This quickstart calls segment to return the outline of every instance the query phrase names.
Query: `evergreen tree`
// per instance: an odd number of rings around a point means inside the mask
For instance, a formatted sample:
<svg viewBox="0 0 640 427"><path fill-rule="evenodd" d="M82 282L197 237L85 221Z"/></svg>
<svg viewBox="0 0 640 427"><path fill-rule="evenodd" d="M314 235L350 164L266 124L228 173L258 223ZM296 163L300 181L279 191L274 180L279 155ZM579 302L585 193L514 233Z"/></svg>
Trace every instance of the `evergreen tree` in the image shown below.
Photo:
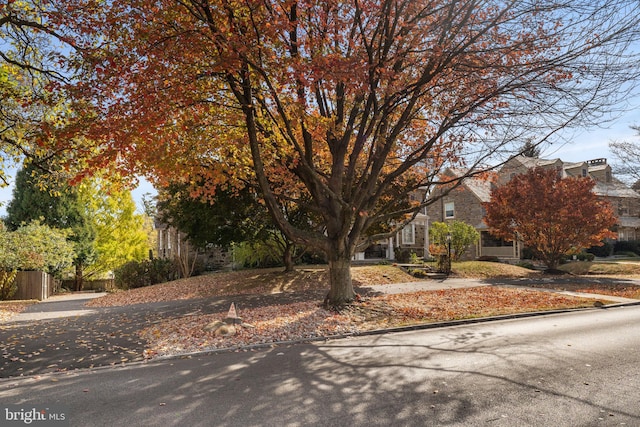
<svg viewBox="0 0 640 427"><path fill-rule="evenodd" d="M527 140L520 149L521 154L525 156L526 157L534 158L538 158L540 156L541 150L539 146L533 143L529 140Z"/></svg>
<svg viewBox="0 0 640 427"><path fill-rule="evenodd" d="M45 169L27 163L17 174L12 199L7 208L7 216L4 221L9 230L16 230L22 225L39 219L43 224L52 228L72 230L69 239L73 243L75 251L74 264L76 270L75 285L75 290L81 290L83 283L83 271L85 266L93 261L95 257L94 243L96 236L95 230L88 218L86 209L82 206L76 189L59 182Z"/></svg>

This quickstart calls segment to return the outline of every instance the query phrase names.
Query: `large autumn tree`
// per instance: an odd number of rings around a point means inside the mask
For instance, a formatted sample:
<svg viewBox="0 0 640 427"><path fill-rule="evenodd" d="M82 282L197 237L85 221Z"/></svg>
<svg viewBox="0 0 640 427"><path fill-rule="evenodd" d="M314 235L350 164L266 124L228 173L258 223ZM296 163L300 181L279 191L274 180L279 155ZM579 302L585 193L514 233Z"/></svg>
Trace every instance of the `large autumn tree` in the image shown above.
<svg viewBox="0 0 640 427"><path fill-rule="evenodd" d="M407 204L410 192L440 184L436 178L445 166L465 167L469 176L495 156L504 161L525 139L537 144L567 124L584 124L623 95L620 90L638 74L637 59L626 47L638 38L640 13L638 1L566 1L322 0L112 0L69 0L52 3L49 20L67 34L75 35L77 51L84 55L86 76L66 90L73 101L72 128L49 126L43 130L61 148L82 136L88 144L78 155L87 154L90 167L109 164L131 173L145 173L158 185L205 176L207 181L195 190L211 194L220 183L241 187L246 182L257 182L264 202L278 227L293 241L318 248L326 253L330 271L329 303L339 305L355 298L350 273L350 262L357 249L393 234L434 197ZM297 227L289 221L282 207L293 202L322 219L322 233ZM396 228L379 227L395 217Z"/></svg>
<svg viewBox="0 0 640 427"><path fill-rule="evenodd" d="M63 92L52 90L54 85L71 81L75 72L81 69L72 58L74 50L70 43L72 39L65 37L62 32L58 32L49 15L53 7L52 2L46 0L0 1L0 100L0 185L10 184L12 169L26 161L36 162L42 168L53 166L60 154L50 147L39 143L38 130L44 123L56 127L69 111L65 107L65 100L59 97ZM66 149L72 148L72 144L67 144Z"/></svg>
<svg viewBox="0 0 640 427"><path fill-rule="evenodd" d="M556 170L550 169L535 168L524 174L517 175L506 184L493 190L490 202L483 204L486 211L484 220L493 235L508 241L519 240L527 247L533 250L536 257L544 262L550 270L556 269L561 259L573 250L601 245L604 238L615 238L616 234L610 230L616 224L617 219L609 202L596 196L593 192L595 181L589 177L570 177L562 178Z"/></svg>

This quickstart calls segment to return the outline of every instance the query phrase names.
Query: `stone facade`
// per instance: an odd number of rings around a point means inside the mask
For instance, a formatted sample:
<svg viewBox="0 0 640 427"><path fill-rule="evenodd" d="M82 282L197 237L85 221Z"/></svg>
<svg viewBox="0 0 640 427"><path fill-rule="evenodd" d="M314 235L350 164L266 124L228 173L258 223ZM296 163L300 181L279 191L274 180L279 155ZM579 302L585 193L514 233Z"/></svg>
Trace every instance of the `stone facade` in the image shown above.
<svg viewBox="0 0 640 427"><path fill-rule="evenodd" d="M481 234L480 242L465 255L465 259L474 259L483 256L496 256L502 259L519 259L521 255L521 248L518 242L507 242L493 238L488 232L483 220L485 214L481 203L490 201L490 192L493 187L503 185L519 174L526 173L530 168L538 167L557 170L562 177L591 177L595 182L594 193L610 202L618 216L618 223L615 229L618 233L618 240L623 241L640 239L640 194L613 177L611 167L605 159L595 159L577 163L564 162L559 159L545 159L516 156L508 162L493 176L478 178L468 178L457 188L429 207L428 211L429 223L458 220L474 226ZM450 169L447 173L456 176L456 172Z"/></svg>
<svg viewBox="0 0 640 427"><path fill-rule="evenodd" d="M231 252L223 248L216 246L209 247L204 250L197 250L190 245L183 234L173 227L160 223L156 223L155 226L157 234L157 257L163 259L175 259L180 257L186 250L191 260L194 255L198 256L198 261L206 271L221 269L231 267L232 263L232 256Z"/></svg>
<svg viewBox="0 0 640 427"><path fill-rule="evenodd" d="M513 242L507 242L494 238L488 233L486 224L482 221L485 214L482 203L490 201L491 190L495 187L500 178L499 174L486 174L481 176L466 178L461 185L451 190L428 208L429 223L440 222L460 221L473 226L480 234L480 239L460 258L466 260L476 259L482 257L498 257L504 259L516 259L520 257L519 246ZM453 177L460 175L457 171L450 169L444 173ZM441 191L446 192L446 188Z"/></svg>
<svg viewBox="0 0 640 427"><path fill-rule="evenodd" d="M590 177L596 182L593 190L596 195L609 201L614 209L614 213L618 216L618 222L614 230L618 232L618 241L640 240L640 194L624 184L613 176L612 169L606 159L602 158L573 163L563 162L559 159L549 160L517 156L503 166L500 172L501 179L508 181L514 172L522 173L533 167L554 168L565 177Z"/></svg>

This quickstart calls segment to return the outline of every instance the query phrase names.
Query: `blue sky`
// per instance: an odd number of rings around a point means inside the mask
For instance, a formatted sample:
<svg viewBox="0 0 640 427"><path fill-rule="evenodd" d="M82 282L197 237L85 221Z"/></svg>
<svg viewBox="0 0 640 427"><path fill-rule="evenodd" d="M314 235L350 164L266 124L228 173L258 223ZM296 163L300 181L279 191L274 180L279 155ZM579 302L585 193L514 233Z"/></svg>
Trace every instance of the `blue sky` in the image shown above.
<svg viewBox="0 0 640 427"><path fill-rule="evenodd" d="M609 143L613 141L617 142L622 141L635 141L640 142L640 137L637 136L637 132L630 128L633 125L640 125L640 100L629 111L612 121L601 126L595 126L587 129L566 131L563 135L563 139L570 141L566 143L555 143L545 148L541 154L542 158L559 158L565 161L574 162L599 158L606 158L613 164L613 157L609 149Z"/></svg>

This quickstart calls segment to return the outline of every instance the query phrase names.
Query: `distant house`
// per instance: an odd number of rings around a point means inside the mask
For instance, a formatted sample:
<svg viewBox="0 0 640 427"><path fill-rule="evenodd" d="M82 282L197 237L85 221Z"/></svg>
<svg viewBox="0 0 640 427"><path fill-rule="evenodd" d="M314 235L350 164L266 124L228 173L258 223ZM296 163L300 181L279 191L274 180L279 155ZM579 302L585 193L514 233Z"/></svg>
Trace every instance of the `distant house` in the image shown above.
<svg viewBox="0 0 640 427"><path fill-rule="evenodd" d="M369 246L364 250L356 253L354 257L354 261L385 260L395 260L398 258L396 252L399 250L409 253L415 253L418 257L428 256L428 247L429 243L428 234L428 217L426 214L425 208L418 212L413 220L391 237L382 241L377 242ZM427 190L421 190L415 192L410 196L412 200L422 201Z"/></svg>
<svg viewBox="0 0 640 427"><path fill-rule="evenodd" d="M484 220L485 213L482 203L490 201L491 190L495 187L500 177L498 173L491 173L464 179L460 185L446 194L437 202L429 206L427 212L430 222L438 222L461 221L473 226L481 234L478 242L467 250L461 259L476 259L480 257L498 257L502 259L519 259L521 255L521 248L518 242L510 242L496 238L490 234ZM453 177L462 176L455 169L449 169L444 173Z"/></svg>
<svg viewBox="0 0 640 427"><path fill-rule="evenodd" d="M157 257L163 259L176 259L187 255L190 260L193 256L197 256L205 270L215 270L228 267L232 262L232 256L229 250L216 246L211 246L206 248L206 250L199 250L192 247L186 238L185 234L180 232L175 228L164 223L156 221L155 226L157 234Z"/></svg>
<svg viewBox="0 0 640 427"><path fill-rule="evenodd" d="M615 230L618 234L618 240L623 241L640 239L640 194L613 177L611 167L605 159L595 159L582 162L564 162L560 159L545 159L525 157L521 155L510 160L498 171L487 176L468 178L464 180L460 186L452 191L427 210L430 224L435 221L444 222L458 220L472 225L479 231L481 236L477 244L466 253L464 259L473 259L483 256L495 256L504 260L513 260L521 258L523 248L518 241L509 242L494 238L489 232L483 220L485 213L482 208L482 202L489 202L492 188L506 184L514 177L536 167L556 170L562 177L591 177L595 182L594 193L610 202L616 211L618 220ZM448 170L446 173L455 175L455 170Z"/></svg>
<svg viewBox="0 0 640 427"><path fill-rule="evenodd" d="M611 167L604 158L593 159L582 162L564 162L559 159L549 160L517 156L503 166L500 173L499 185L507 181L517 173L522 173L533 167L554 168L565 177L591 177L595 182L593 192L598 196L609 201L613 207L618 219L615 230L618 234L618 241L627 241L640 239L640 194L617 179L613 176Z"/></svg>

